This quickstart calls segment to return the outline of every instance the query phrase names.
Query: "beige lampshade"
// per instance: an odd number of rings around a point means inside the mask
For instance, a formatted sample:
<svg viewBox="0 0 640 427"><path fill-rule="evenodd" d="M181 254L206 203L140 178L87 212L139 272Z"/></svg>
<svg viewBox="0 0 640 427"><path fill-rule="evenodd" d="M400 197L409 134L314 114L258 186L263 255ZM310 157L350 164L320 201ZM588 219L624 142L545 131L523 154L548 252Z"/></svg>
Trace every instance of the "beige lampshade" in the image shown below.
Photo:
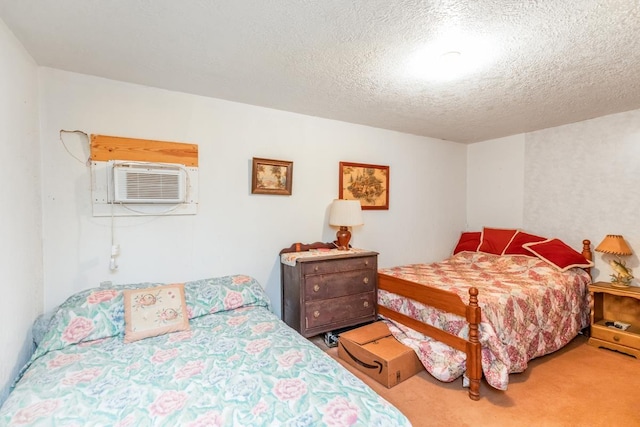
<svg viewBox="0 0 640 427"><path fill-rule="evenodd" d="M607 235L600 244L596 247L595 251L620 256L627 256L632 255L632 251L624 239L622 235Z"/></svg>
<svg viewBox="0 0 640 427"><path fill-rule="evenodd" d="M361 204L359 200L353 200L335 199L332 203L329 216L329 224L333 226L344 226L348 227L352 226L363 225L363 219L362 215Z"/></svg>

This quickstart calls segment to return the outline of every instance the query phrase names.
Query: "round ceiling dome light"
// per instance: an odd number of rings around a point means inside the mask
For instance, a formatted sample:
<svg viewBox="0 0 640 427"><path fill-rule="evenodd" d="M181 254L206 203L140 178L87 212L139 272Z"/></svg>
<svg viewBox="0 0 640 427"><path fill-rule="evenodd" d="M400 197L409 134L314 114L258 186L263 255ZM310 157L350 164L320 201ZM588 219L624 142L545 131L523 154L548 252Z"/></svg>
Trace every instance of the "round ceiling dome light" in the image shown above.
<svg viewBox="0 0 640 427"><path fill-rule="evenodd" d="M410 63L409 67L409 71L413 76L424 79L441 81L455 78L465 70L462 52L457 50L448 50L443 53L429 52L416 55Z"/></svg>
<svg viewBox="0 0 640 427"><path fill-rule="evenodd" d="M441 55L439 64L437 64L441 69L440 73L444 74L455 73L462 65L462 56L461 52L457 51L449 51Z"/></svg>
<svg viewBox="0 0 640 427"><path fill-rule="evenodd" d="M419 47L409 55L402 70L404 77L426 81L443 82L462 78L471 74L479 72L493 62L498 52L498 45L494 44L492 40L477 35L451 30L442 34L441 36L427 44Z"/></svg>
<svg viewBox="0 0 640 427"><path fill-rule="evenodd" d="M455 65L460 63L461 56L462 56L461 52L457 51L448 51L450 52L446 52L441 55L441 61L448 66L451 65Z"/></svg>

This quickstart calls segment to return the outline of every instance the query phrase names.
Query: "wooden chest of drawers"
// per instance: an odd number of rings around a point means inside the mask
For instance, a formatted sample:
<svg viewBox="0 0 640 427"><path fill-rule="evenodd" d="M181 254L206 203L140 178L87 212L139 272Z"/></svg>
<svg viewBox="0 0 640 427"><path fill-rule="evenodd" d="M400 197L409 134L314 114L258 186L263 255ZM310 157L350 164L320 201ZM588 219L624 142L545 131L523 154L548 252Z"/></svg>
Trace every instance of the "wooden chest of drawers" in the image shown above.
<svg viewBox="0 0 640 427"><path fill-rule="evenodd" d="M297 259L295 266L282 265L282 319L303 336L308 337L345 327L376 320L377 314L377 252L359 252Z"/></svg>

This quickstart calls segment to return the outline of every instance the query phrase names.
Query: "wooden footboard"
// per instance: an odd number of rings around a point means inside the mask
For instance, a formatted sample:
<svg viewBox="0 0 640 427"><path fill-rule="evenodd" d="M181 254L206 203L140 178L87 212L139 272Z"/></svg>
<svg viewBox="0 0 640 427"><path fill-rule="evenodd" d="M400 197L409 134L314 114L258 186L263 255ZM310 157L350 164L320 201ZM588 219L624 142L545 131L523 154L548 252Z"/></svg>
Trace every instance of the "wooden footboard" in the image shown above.
<svg viewBox="0 0 640 427"><path fill-rule="evenodd" d="M434 339L466 353L466 374L470 382L469 397L473 400L479 400L480 396L479 392L482 375L481 356L481 346L479 342L478 327L481 320L481 310L478 304L478 290L474 287L469 289L469 303L465 304L457 294L379 273L378 278L379 289L394 293L432 307L461 316L469 323L469 336L467 340L435 327L421 322L391 309L378 305L378 314L407 326Z"/></svg>
<svg viewBox="0 0 640 427"><path fill-rule="evenodd" d="M378 288L416 301L443 311L461 316L469 323L469 336L467 340L417 320L378 304L378 313L383 316L406 326L458 350L466 353L466 374L470 381L469 397L474 400L480 400L479 389L482 376L481 355L481 346L479 342L479 324L481 320L481 309L478 304L478 289L474 287L469 288L469 301L466 305L457 294L440 289L420 284L378 272ZM590 246L590 240L583 240L582 255L588 260L592 260L593 256ZM590 268L584 269L590 273Z"/></svg>

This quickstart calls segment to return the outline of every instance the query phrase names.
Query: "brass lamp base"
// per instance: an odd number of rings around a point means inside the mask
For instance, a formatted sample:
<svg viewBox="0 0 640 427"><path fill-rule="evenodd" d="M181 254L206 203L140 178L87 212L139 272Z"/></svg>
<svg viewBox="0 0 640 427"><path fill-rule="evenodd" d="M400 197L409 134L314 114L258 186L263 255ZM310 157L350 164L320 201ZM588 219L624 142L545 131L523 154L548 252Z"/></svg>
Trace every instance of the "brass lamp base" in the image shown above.
<svg viewBox="0 0 640 427"><path fill-rule="evenodd" d="M349 244L351 237L351 233L346 226L340 226L340 229L336 232L337 242L337 250L349 250Z"/></svg>

